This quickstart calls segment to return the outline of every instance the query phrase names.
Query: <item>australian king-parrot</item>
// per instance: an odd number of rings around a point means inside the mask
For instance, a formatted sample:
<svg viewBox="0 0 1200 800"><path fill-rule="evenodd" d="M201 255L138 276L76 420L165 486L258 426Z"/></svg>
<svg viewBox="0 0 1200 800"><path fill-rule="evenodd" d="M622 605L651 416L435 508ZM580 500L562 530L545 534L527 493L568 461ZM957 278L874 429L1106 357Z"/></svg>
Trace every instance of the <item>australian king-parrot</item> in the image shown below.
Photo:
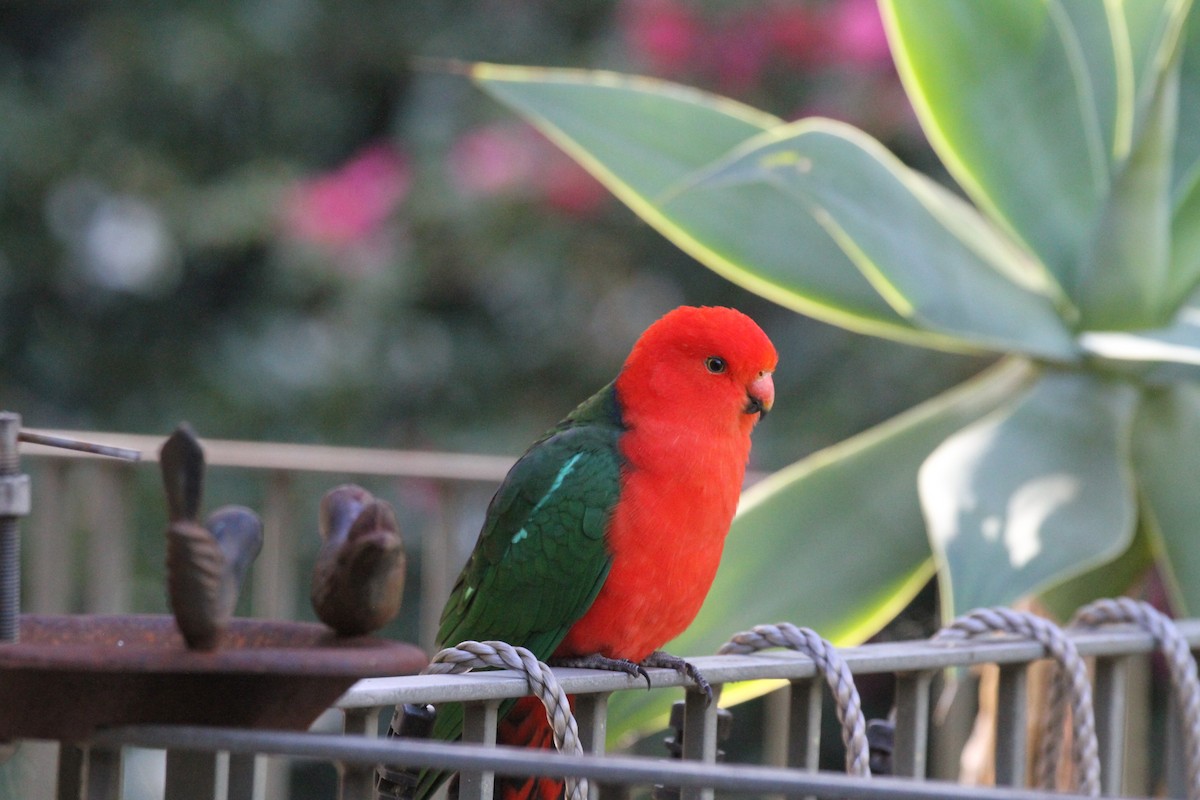
<svg viewBox="0 0 1200 800"><path fill-rule="evenodd" d="M640 673L642 667L670 667L687 674L705 691L708 685L691 665L659 650L692 622L711 586L740 493L751 447L750 432L773 405L777 353L757 323L737 310L715 307L679 307L652 324L637 341L617 377L534 443L512 468L489 505L480 536L443 610L437 641L444 647L466 640L498 640L525 647L552 665L586 666ZM549 748L552 733L538 701L529 697L502 709L499 742ZM509 800L561 797L561 780L500 778L496 796ZM439 708L433 737L452 741L461 735L461 707ZM426 770L406 795L424 800L446 776Z"/></svg>

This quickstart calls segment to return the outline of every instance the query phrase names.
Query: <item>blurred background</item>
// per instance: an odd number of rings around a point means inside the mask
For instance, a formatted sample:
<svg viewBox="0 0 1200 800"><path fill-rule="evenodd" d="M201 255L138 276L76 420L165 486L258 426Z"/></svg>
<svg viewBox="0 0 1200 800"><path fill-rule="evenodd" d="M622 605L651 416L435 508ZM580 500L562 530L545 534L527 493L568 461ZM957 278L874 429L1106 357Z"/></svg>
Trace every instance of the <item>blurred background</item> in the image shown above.
<svg viewBox="0 0 1200 800"><path fill-rule="evenodd" d="M652 75L721 93L788 119L817 114L846 120L868 131L918 170L938 169L897 81L874 0L577 0L341 0L167 0L94 4L11 2L0 5L0 406L22 414L26 426L166 435L182 419L209 438L513 455L613 376L644 326L679 303L733 305L755 317L780 349L776 409L757 433L752 469L771 471L892 416L980 369L981 362L853 335L772 306L705 270L638 220L579 167L456 73L455 62L477 61L600 68ZM109 610L163 611L161 527L165 517L152 466L144 466L134 510L105 524L136 530L130 569L111 579L133 584ZM316 551L314 508L326 481L294 484L296 540L302 561ZM407 536L421 538L426 499L417 487L375 489L400 506ZM462 547L471 545L492 485L463 496ZM210 484L211 502L255 502L257 495L235 475ZM303 572L290 615L312 619ZM414 609L407 605L391 634L415 639ZM95 610L79 592L65 594L55 610ZM35 511L59 500L35 477Z"/></svg>
<svg viewBox="0 0 1200 800"><path fill-rule="evenodd" d="M770 469L860 430L978 367L961 358L918 370L930 354L816 325L751 297L704 270L640 222L576 165L450 69L444 59L602 68L660 76L724 94L789 119L818 113L854 122L921 169L934 164L899 86L873 0L770 0L699 3L674 0L407 2L252 0L216 3L6 3L0 6L0 389L0 406L21 412L30 426L164 433L183 418L210 437L513 453L613 375L632 341L647 324L678 303L736 305L756 317L781 349L778 410L756 443L756 466Z"/></svg>

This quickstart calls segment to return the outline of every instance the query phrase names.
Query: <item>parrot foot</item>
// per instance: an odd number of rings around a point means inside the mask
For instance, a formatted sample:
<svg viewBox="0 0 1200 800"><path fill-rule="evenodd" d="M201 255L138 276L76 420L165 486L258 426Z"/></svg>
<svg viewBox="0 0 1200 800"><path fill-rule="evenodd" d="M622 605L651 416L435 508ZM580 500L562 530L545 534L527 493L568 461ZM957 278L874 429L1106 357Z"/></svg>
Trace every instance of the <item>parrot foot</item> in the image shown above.
<svg viewBox="0 0 1200 800"><path fill-rule="evenodd" d="M662 651L654 651L645 659L640 664L645 667L654 667L671 669L691 680L695 685L697 690L706 697L706 707L712 704L713 692L710 684L697 667L684 659Z"/></svg>
<svg viewBox="0 0 1200 800"><path fill-rule="evenodd" d="M644 666L626 659L619 659L611 658L598 654L592 654L587 656L554 658L550 661L550 665L563 667L597 669L611 671L622 672L633 677L642 677L647 683L648 690L650 686L650 678Z"/></svg>

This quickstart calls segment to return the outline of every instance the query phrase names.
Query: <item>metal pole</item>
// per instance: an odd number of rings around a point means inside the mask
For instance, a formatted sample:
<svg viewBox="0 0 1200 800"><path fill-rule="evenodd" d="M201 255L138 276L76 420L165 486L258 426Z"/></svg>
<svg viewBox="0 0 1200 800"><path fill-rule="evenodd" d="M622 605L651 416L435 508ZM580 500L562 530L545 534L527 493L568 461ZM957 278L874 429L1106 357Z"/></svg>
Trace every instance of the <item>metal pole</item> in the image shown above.
<svg viewBox="0 0 1200 800"><path fill-rule="evenodd" d="M30 488L28 476L19 472L19 454L17 442L21 416L10 412L0 412L0 642L16 642L19 637L20 585L20 556L19 517L27 515L30 509Z"/></svg>

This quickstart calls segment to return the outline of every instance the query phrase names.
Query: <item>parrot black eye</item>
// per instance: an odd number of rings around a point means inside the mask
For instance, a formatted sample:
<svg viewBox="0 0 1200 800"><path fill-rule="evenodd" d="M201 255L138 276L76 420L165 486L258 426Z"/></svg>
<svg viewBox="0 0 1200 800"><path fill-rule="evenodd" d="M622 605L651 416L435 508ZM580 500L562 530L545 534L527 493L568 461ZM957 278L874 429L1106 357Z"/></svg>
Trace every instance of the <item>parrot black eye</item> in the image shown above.
<svg viewBox="0 0 1200 800"><path fill-rule="evenodd" d="M727 367L725 360L717 356L710 356L705 359L705 366L710 373L717 374L723 373L726 371Z"/></svg>

